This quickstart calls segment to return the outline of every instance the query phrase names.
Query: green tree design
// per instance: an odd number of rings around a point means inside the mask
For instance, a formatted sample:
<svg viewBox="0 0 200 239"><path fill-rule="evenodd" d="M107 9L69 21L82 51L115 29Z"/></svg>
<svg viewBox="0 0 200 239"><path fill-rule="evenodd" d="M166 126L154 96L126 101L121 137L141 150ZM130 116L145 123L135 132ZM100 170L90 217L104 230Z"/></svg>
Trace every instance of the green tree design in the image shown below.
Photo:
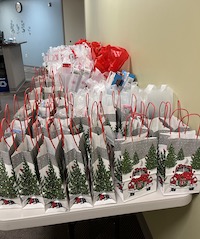
<svg viewBox="0 0 200 239"><path fill-rule="evenodd" d="M125 174L130 173L132 169L132 164L130 156L127 150L125 148L124 154L123 152L122 167L122 173Z"/></svg>
<svg viewBox="0 0 200 239"><path fill-rule="evenodd" d="M110 121L109 120L107 116L104 123L106 126L110 126L111 127Z"/></svg>
<svg viewBox="0 0 200 239"><path fill-rule="evenodd" d="M80 122L78 130L79 133L83 133L84 132L83 123L82 125L82 120L80 118Z"/></svg>
<svg viewBox="0 0 200 239"><path fill-rule="evenodd" d="M137 152L135 152L133 156L133 160L131 161L133 161L133 165L135 165L139 163L139 158Z"/></svg>
<svg viewBox="0 0 200 239"><path fill-rule="evenodd" d="M181 148L178 153L177 156L177 160L183 160L184 158L184 153L182 148Z"/></svg>
<svg viewBox="0 0 200 239"><path fill-rule="evenodd" d="M192 168L196 169L200 169L200 146L195 153L195 154L192 155L192 163L191 164Z"/></svg>
<svg viewBox="0 0 200 239"><path fill-rule="evenodd" d="M157 152L155 147L154 144L152 144L148 152L148 153L145 158L146 160L146 165L147 169L152 170L150 169L155 169L157 166Z"/></svg>
<svg viewBox="0 0 200 239"><path fill-rule="evenodd" d="M122 163L120 159L119 158L115 161L114 168L114 175L117 180L121 182L122 182Z"/></svg>
<svg viewBox="0 0 200 239"><path fill-rule="evenodd" d="M36 174L33 174L30 169L30 167L24 157L23 160L23 166L21 170L21 174L20 172L19 177L17 180L17 182L19 190L20 195L28 196L31 195L40 195L40 191L39 182L38 182Z"/></svg>
<svg viewBox="0 0 200 239"><path fill-rule="evenodd" d="M171 144L168 149L168 153L166 157L165 164L166 167L169 168L174 167L176 164L176 156L174 148L172 144Z"/></svg>
<svg viewBox="0 0 200 239"><path fill-rule="evenodd" d="M16 183L14 175L13 174L10 178L7 173L5 165L2 159L0 161L0 196L11 199L16 198L18 194L17 191L16 187Z"/></svg>
<svg viewBox="0 0 200 239"><path fill-rule="evenodd" d="M50 160L49 159L48 171L46 172L47 174L47 176L44 176L44 179L42 185L43 196L48 199L56 199L60 200L65 199L65 194L62 186L62 182L61 178L58 178L55 172L52 164Z"/></svg>
<svg viewBox="0 0 200 239"><path fill-rule="evenodd" d="M78 164L77 159L74 159L74 166L73 164L72 169L69 174L69 187L70 193L75 195L76 194L88 194L88 187L86 177L86 175L82 173L81 172L80 168Z"/></svg>
<svg viewBox="0 0 200 239"><path fill-rule="evenodd" d="M98 157L98 163L96 171L94 171L94 190L98 192L109 192L113 190L113 185L112 181L111 174L110 170L106 170L103 160L99 154Z"/></svg>

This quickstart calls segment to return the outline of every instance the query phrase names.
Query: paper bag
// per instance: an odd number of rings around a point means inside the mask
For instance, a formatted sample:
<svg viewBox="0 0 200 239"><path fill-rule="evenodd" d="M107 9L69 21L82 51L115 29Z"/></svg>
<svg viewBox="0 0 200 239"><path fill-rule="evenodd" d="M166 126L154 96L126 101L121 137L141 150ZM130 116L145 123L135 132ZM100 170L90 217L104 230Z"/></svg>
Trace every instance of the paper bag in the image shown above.
<svg viewBox="0 0 200 239"><path fill-rule="evenodd" d="M132 138L132 137L126 139L125 141L121 143L121 155L120 162L121 160L122 185L122 189L117 191L121 197L123 201L131 200L148 194L156 191L157 187L157 137L151 137L147 138L142 136L136 136Z"/></svg>
<svg viewBox="0 0 200 239"><path fill-rule="evenodd" d="M59 168L59 162L57 161L63 160L62 155L62 143L58 138L58 137L55 138L50 140L49 138L45 137L44 138L44 142L41 146L39 152L37 156L38 167L41 179L42 193L44 199L46 212L55 212L59 211L63 212L67 210L68 206L67 198L66 193L66 186L62 179L61 175L62 173Z"/></svg>
<svg viewBox="0 0 200 239"><path fill-rule="evenodd" d="M15 174L11 161L11 156L14 152L18 145L17 139L15 134L10 134L6 136L5 135L4 129L8 127L9 128L5 118L1 120L1 129L2 137L0 143L0 209L11 208L20 208L22 207L21 202L19 195Z"/></svg>
<svg viewBox="0 0 200 239"><path fill-rule="evenodd" d="M164 195L169 195L189 193L199 193L200 189L200 160L199 156L200 150L200 140L198 137L199 132L196 132L194 129L189 131L179 132L164 133L160 135L159 144L159 149L158 172L158 180L160 183L162 191ZM197 113L196 116L200 117Z"/></svg>
<svg viewBox="0 0 200 239"><path fill-rule="evenodd" d="M37 139L33 139L28 135L26 135L24 139L20 144L14 153L12 154L11 159L14 171L16 176L17 182L17 186L23 208L27 209L44 208L44 202L43 198L41 194L41 186L36 172L35 161L38 149L38 145L36 142Z"/></svg>
<svg viewBox="0 0 200 239"><path fill-rule="evenodd" d="M89 180L89 178L87 164L84 160L82 156L82 154L79 148L80 140L82 136L83 138L83 134L74 135L74 137L70 134L64 136L64 148L66 164L67 172L67 182L69 195L69 199L70 209L90 208L93 206L92 203L92 199L90 191Z"/></svg>
<svg viewBox="0 0 200 239"><path fill-rule="evenodd" d="M93 200L94 206L99 205L109 204L112 203L116 203L116 198L114 190L114 179L111 172L111 167L108 154L107 147L106 139L105 135L105 131L103 127L102 121L98 111L98 106L97 109L97 118L95 119L94 115L90 118L92 118L92 122L90 130L90 134L91 152L91 159L89 167L91 172L91 187L93 198Z"/></svg>

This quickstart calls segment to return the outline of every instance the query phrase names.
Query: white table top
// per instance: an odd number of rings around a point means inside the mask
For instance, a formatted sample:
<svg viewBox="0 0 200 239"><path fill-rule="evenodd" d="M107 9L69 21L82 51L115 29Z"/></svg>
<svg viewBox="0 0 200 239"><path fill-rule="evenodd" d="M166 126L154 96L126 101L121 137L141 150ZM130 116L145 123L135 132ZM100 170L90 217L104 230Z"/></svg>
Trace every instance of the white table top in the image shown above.
<svg viewBox="0 0 200 239"><path fill-rule="evenodd" d="M184 206L190 203L192 199L192 195L188 194L179 195L171 196L163 196L159 189L157 191L148 195L132 200L128 202L122 202L118 197L118 201L116 204L112 204L101 206L96 206L90 209L82 209L70 211L53 213L45 213L44 209L0 209L0 230L10 230L26 228L42 226L64 223L83 220L105 217L133 213L148 211L163 209L178 207Z"/></svg>

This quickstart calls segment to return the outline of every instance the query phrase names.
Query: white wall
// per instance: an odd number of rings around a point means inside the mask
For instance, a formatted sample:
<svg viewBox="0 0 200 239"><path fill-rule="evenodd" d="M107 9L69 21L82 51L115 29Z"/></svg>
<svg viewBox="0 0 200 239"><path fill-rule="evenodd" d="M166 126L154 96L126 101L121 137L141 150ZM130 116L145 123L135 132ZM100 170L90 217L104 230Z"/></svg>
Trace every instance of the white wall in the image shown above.
<svg viewBox="0 0 200 239"><path fill-rule="evenodd" d="M200 108L199 104L200 100L200 33L200 0L147 0L85 0L86 32L87 41L99 41L106 44L118 45L127 49L131 57L132 72L136 74L140 86L143 87L150 83L158 85L163 84L168 84L174 91L176 96L181 102L183 107L187 108L191 112L200 113ZM191 238L195 239L199 238L200 202L199 196L197 195L190 206L181 208L152 212L144 213L154 239L186 239ZM196 120L189 123L193 128L197 128Z"/></svg>

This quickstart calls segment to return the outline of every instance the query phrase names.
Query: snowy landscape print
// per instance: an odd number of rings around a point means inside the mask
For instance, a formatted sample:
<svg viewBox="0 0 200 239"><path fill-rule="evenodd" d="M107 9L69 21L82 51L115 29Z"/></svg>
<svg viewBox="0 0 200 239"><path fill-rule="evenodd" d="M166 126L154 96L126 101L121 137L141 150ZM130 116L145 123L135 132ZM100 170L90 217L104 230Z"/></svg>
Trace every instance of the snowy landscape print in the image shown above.
<svg viewBox="0 0 200 239"><path fill-rule="evenodd" d="M115 151L115 187L117 192L121 198L125 201L135 199L142 196L156 191L157 187L157 141L155 137L150 139L142 139L141 141L133 142L125 143L127 142L121 144L121 151Z"/></svg>
<svg viewBox="0 0 200 239"><path fill-rule="evenodd" d="M200 148L198 140L192 141L189 144L186 139L181 141L181 143L177 144L173 144L173 140L169 145L159 144L159 151L161 156L158 165L161 166L158 170L160 175L162 179L160 182L162 186L161 189L164 195L168 195L190 193L199 193L200 189ZM161 171L162 168L165 171Z"/></svg>

